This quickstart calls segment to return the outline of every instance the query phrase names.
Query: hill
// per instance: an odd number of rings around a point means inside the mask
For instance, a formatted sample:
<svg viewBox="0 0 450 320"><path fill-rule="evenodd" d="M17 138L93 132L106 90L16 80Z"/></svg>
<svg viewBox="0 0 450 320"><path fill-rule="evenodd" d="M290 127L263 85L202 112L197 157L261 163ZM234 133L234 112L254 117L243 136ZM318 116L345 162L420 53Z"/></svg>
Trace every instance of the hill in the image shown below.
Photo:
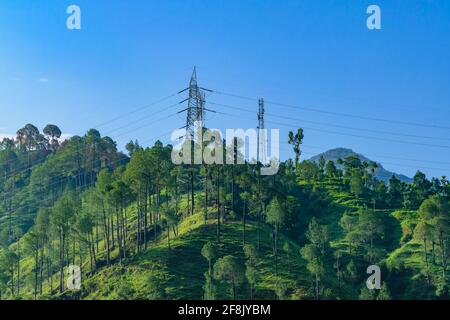
<svg viewBox="0 0 450 320"><path fill-rule="evenodd" d="M172 146L157 141L152 147L143 148L135 141L127 145L129 157L117 152L114 141L95 130L90 130L85 136L74 136L60 145L47 143L39 150L37 146L23 147L17 139L3 142L0 152L0 166L5 172L0 178L0 187L4 196L0 204L0 299L248 299L252 296L257 299L446 299L450 297L448 290L447 250L450 240L449 217L450 183L445 178L429 181L423 174L412 185L396 180L389 185L382 183L359 161L347 161L343 168L328 165L325 171L312 161L283 161L276 176L262 176L258 165L175 165L171 160ZM375 292L366 288L367 268L370 264L382 268L382 289ZM356 154L351 150L339 148L324 154L330 161ZM74 265L80 267L80 288L72 290L69 280ZM359 154L362 161L371 161Z"/></svg>
<svg viewBox="0 0 450 320"><path fill-rule="evenodd" d="M326 161L330 160L336 163L337 166L340 166L335 162L339 159L343 159L350 156L356 156L362 161L370 162L373 161L363 155L355 152L353 150L346 148L335 148L324 152L310 158L309 160L318 163L321 156L323 156ZM378 167L375 171L376 178L387 183L392 176L394 176L401 181L407 183L412 183L413 179L402 174L398 174L387 170L383 167L381 163L377 162Z"/></svg>

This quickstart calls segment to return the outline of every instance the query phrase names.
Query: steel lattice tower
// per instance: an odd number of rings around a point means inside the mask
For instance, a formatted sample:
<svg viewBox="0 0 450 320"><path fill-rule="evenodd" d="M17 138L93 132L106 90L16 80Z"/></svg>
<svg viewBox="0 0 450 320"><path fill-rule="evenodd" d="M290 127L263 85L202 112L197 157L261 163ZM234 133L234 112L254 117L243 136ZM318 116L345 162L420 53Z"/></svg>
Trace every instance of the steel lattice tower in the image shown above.
<svg viewBox="0 0 450 320"><path fill-rule="evenodd" d="M266 139L264 129L265 129L264 122L264 111L265 113L264 104L264 100L265 99L261 98L258 100L259 108L257 116L258 120L257 135L257 161L262 163L263 164L267 163L266 162Z"/></svg>
<svg viewBox="0 0 450 320"><path fill-rule="evenodd" d="M198 86L196 70L195 66L190 80L189 87L179 92L181 93L188 90L188 98L179 103L187 102L187 108L179 112L180 113L186 111L186 134L191 140L195 140L195 134L196 130L202 130L205 125L205 105L205 91L211 91Z"/></svg>

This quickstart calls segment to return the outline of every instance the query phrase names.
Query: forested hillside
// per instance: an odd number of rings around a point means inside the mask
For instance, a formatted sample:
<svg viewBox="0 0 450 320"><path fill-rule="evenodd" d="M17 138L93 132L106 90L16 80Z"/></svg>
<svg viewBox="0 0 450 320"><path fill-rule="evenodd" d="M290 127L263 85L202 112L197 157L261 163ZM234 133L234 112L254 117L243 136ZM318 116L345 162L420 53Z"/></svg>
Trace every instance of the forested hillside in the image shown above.
<svg viewBox="0 0 450 320"><path fill-rule="evenodd" d="M377 164L352 155L337 159L337 165L321 156L316 162L303 160L301 143L303 138L302 128L288 136L295 157L282 163L276 176L260 175L261 164L223 165L174 165L171 160L172 146L157 141L152 147L142 148L137 141L126 145L128 155L119 152L115 142L92 128L83 136L74 136L62 142L60 128L49 124L42 131L30 124L17 131L16 138L4 138L0 145L0 299L448 299L447 263L450 228L449 204L450 184L446 177L428 179L418 170L411 183L402 182L394 176L386 183L375 178ZM377 264L382 269L382 286L380 290L368 290L366 268ZM66 283L73 275L73 265L81 267L81 287L73 289Z"/></svg>
<svg viewBox="0 0 450 320"><path fill-rule="evenodd" d="M344 159L351 156L355 156L359 158L363 162L369 163L373 162L368 158L363 155L357 153L350 149L344 148L335 148L319 154L309 159L309 160L317 163L318 164L322 156L326 161L330 160L334 162L336 166L342 169L342 162L338 159ZM376 163L374 174L377 179L383 181L388 184L391 177L394 176L398 179L403 182L412 183L414 180L404 175L395 173L387 170L383 167L381 163Z"/></svg>

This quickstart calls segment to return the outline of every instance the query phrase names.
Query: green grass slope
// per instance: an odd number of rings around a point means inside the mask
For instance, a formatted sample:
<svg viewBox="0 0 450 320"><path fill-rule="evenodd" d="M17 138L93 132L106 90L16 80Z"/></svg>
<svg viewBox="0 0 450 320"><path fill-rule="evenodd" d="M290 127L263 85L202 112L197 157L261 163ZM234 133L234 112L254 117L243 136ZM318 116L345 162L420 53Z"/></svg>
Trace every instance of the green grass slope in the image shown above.
<svg viewBox="0 0 450 320"><path fill-rule="evenodd" d="M202 299L205 280L204 274L208 269L208 262L201 254L201 249L208 240L216 241L216 226L213 219L204 224L201 213L186 218L180 225L178 237L171 240L169 250L167 238L162 238L155 244L150 244L146 251L134 256L130 259L101 269L93 276L85 279L85 287L83 291L83 299L152 299L156 298L175 299ZM300 285L308 282L309 276L299 255L299 247L291 242L293 250L289 258L286 253L280 253L277 266L278 276L275 271L275 261L272 250L271 230L263 226L261 234L261 241L260 254L257 265L259 280L255 290L254 299L276 299L275 290L278 281L286 285L290 296L302 294L305 289ZM244 263L244 256L242 248L242 224L238 222L227 222L221 226L221 241L218 247L219 257L230 254L240 259ZM251 223L247 225L247 242L256 245L257 241L257 232L255 224ZM218 298L226 299L230 297L229 288L222 283L218 283ZM245 282L238 291L238 299L249 299L249 289ZM285 237L281 237L280 244L289 241Z"/></svg>

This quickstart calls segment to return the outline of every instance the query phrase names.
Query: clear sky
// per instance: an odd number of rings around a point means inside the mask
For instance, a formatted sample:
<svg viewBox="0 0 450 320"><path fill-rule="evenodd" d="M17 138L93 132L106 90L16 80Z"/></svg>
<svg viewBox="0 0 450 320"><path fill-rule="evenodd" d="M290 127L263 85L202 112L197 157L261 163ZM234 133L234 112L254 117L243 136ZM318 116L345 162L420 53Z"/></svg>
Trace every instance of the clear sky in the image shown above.
<svg viewBox="0 0 450 320"><path fill-rule="evenodd" d="M149 105L186 87L193 67L197 65L199 85L213 90L253 98L264 97L266 101L266 127L281 129L282 143L286 142L288 128L305 127L304 159L332 147L348 147L384 164L387 169L412 176L418 168L431 176L450 175L450 1L358 0L207 0L134 1L104 0L41 0L1 0L0 5L0 135L15 133L18 128L30 122L42 129L47 123L57 124L66 134L82 134L93 126L117 140L121 149L129 139L138 139L144 146L153 143L155 136L168 143L170 131L185 124L183 115L173 115L184 106L174 106L183 96L175 96L153 105ZM220 128L256 127L257 102L214 93L207 96L207 107L225 114L208 114L207 126ZM366 9L371 3L381 7L382 30L368 30ZM76 3L81 9L81 30L66 29L67 7ZM287 146L282 144L282 158L292 155ZM295 107L280 106L269 102L287 104Z"/></svg>

